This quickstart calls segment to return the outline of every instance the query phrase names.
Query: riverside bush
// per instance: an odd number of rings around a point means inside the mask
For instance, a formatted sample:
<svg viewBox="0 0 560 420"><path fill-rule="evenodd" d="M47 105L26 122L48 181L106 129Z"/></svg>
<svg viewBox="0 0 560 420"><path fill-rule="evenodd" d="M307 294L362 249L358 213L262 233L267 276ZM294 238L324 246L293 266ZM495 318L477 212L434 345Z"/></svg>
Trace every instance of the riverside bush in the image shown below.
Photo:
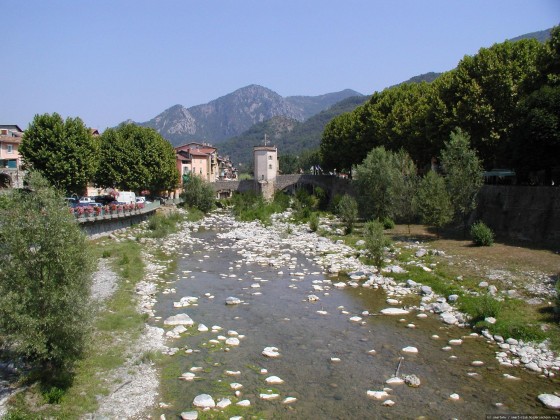
<svg viewBox="0 0 560 420"><path fill-rule="evenodd" d="M309 227L311 231L315 232L318 230L319 224L319 216L316 214L318 213L314 213L310 216L309 221Z"/></svg>
<svg viewBox="0 0 560 420"><path fill-rule="evenodd" d="M365 246L372 258L376 267L381 267L383 262L386 247L390 246L391 242L390 238L385 236L383 226L378 220L367 222L364 228L364 239L366 243Z"/></svg>
<svg viewBox="0 0 560 420"><path fill-rule="evenodd" d="M480 246L491 246L494 240L494 236L492 230L482 222L480 221L475 223L471 226L470 233L473 241L475 245Z"/></svg>
<svg viewBox="0 0 560 420"><path fill-rule="evenodd" d="M197 176L191 176L187 182L183 184L183 190L180 195L183 200L188 206L193 207L205 213L209 212L214 207L215 197L215 192L209 183Z"/></svg>
<svg viewBox="0 0 560 420"><path fill-rule="evenodd" d="M353 230L354 225L358 217L358 205L356 200L351 196L346 194L340 198L336 207L336 213L340 218L344 225L346 234L350 234Z"/></svg>

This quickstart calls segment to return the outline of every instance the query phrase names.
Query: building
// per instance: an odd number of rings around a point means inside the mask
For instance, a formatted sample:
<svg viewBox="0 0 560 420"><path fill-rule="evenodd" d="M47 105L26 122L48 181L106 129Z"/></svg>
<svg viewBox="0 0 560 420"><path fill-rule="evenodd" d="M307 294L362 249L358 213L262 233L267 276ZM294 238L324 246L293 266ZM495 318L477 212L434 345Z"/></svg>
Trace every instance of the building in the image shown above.
<svg viewBox="0 0 560 420"><path fill-rule="evenodd" d="M23 186L23 182L24 174L21 167L22 163L19 151L19 146L21 143L23 135L23 131L18 125L0 125L0 187L3 188L15 187L19 188Z"/></svg>
<svg viewBox="0 0 560 420"><path fill-rule="evenodd" d="M181 180L193 175L196 175L209 182L215 182L218 175L218 164L217 149L207 144L199 143L189 143L184 145L176 147L177 165Z"/></svg>
<svg viewBox="0 0 560 420"><path fill-rule="evenodd" d="M255 180L259 182L261 181L274 182L278 174L279 165L278 160L277 150L276 146L263 146L254 146L254 172Z"/></svg>

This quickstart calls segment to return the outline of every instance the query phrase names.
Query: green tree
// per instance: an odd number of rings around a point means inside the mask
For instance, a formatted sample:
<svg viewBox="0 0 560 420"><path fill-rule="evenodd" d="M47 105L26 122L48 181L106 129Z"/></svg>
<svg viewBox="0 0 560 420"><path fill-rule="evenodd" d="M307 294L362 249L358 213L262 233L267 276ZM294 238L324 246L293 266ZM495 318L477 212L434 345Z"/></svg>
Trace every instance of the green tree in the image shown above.
<svg viewBox="0 0 560 420"><path fill-rule="evenodd" d="M417 211L415 198L419 181L416 166L406 151L402 149L394 155L395 164L400 174L400 179L398 179L395 188L394 206L395 210L395 216L399 219L407 224L410 235L410 224L413 223L417 215Z"/></svg>
<svg viewBox="0 0 560 420"><path fill-rule="evenodd" d="M87 240L69 213L61 195L38 173L31 173L29 179L29 190L12 190L0 208L0 246L2 250L0 261L0 334L17 353L41 369L41 374L45 379L56 378L68 371L76 360L80 357L85 346L91 314L89 300L94 261L90 253Z"/></svg>
<svg viewBox="0 0 560 420"><path fill-rule="evenodd" d="M98 185L105 187L114 187L124 190L130 190L138 192L146 189L154 193L166 190L173 190L178 185L179 175L176 166L176 155L172 145L153 129L129 124L123 124L116 129L108 129L102 134L100 144L100 155L99 168L96 174L95 181Z"/></svg>
<svg viewBox="0 0 560 420"><path fill-rule="evenodd" d="M455 214L463 223L465 233L466 233L468 218L470 214L476 207L476 202L477 196L483 184L483 171L482 164L476 153L470 146L470 140L468 134L457 128L450 136L450 140L444 144L445 146L441 153L441 162L445 176L446 185Z"/></svg>
<svg viewBox="0 0 560 420"><path fill-rule="evenodd" d="M450 222L453 216L453 209L449 195L445 185L445 180L434 171L429 171L420 182L416 196L416 204L422 223L435 227L438 235L441 228Z"/></svg>
<svg viewBox="0 0 560 420"><path fill-rule="evenodd" d="M367 219L373 219L377 218L382 219L386 217L393 218L395 213L395 199L397 192L398 185L402 178L395 161L394 155L383 147L375 147L367 156L361 165L356 166L355 171L355 187L358 194L358 202L361 214Z"/></svg>
<svg viewBox="0 0 560 420"><path fill-rule="evenodd" d="M299 164L298 157L290 154L286 154L279 157L279 166L281 174L291 174L298 173L299 169Z"/></svg>
<svg viewBox="0 0 560 420"><path fill-rule="evenodd" d="M74 193L81 194L85 191L88 182L92 179L98 164L97 153L97 142L80 118L68 118L64 121L58 113L36 115L24 134L19 150L25 163L32 169L40 172L50 183L68 194Z"/></svg>
<svg viewBox="0 0 560 420"><path fill-rule="evenodd" d="M541 73L537 62L545 47L536 40L523 40L516 42L504 42L488 48L481 48L475 56L465 56L452 73L452 81L442 93L455 120L455 125L463 129L471 135L474 147L482 158L486 167L500 167L507 163L507 150L509 149L516 120L516 111L519 101L529 92L533 91Z"/></svg>
<svg viewBox="0 0 560 420"><path fill-rule="evenodd" d="M366 222L364 229L364 236L365 246L374 261L374 265L379 268L382 266L386 248L391 245L391 240L384 235L384 228L382 223L377 220Z"/></svg>
<svg viewBox="0 0 560 420"><path fill-rule="evenodd" d="M205 213L209 211L214 207L215 199L215 193L210 184L198 176L191 176L187 183L183 184L183 189L180 195L182 199L188 206L196 208Z"/></svg>
<svg viewBox="0 0 560 420"><path fill-rule="evenodd" d="M342 221L345 227L346 234L351 233L356 222L358 218L358 206L357 202L355 198L347 194L346 194L341 197L336 206L336 212Z"/></svg>

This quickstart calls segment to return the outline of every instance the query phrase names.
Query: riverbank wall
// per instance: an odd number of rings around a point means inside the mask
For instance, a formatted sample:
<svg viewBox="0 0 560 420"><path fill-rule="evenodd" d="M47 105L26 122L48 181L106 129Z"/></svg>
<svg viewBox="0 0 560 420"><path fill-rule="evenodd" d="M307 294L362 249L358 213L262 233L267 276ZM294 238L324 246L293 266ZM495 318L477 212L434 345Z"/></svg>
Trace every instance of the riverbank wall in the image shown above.
<svg viewBox="0 0 560 420"><path fill-rule="evenodd" d="M498 235L513 240L545 245L560 250L560 188L539 186L508 186L486 185L481 190L478 199L478 206L471 216L471 223L480 220L486 224Z"/></svg>

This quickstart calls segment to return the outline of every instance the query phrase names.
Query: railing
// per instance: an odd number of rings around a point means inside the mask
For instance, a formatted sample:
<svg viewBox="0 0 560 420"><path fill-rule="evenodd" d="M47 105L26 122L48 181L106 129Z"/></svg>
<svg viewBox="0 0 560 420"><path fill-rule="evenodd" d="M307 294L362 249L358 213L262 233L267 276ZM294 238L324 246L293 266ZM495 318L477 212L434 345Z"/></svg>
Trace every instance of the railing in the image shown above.
<svg viewBox="0 0 560 420"><path fill-rule="evenodd" d="M140 215L153 212L160 207L160 202L153 202L151 203L146 203L142 206L136 206L132 208L123 205L111 206L106 206L100 207L98 211L92 206L93 211L88 210L81 213L75 211L73 212L78 223L83 223L114 219L125 219L136 215ZM86 206L84 209L88 209Z"/></svg>

